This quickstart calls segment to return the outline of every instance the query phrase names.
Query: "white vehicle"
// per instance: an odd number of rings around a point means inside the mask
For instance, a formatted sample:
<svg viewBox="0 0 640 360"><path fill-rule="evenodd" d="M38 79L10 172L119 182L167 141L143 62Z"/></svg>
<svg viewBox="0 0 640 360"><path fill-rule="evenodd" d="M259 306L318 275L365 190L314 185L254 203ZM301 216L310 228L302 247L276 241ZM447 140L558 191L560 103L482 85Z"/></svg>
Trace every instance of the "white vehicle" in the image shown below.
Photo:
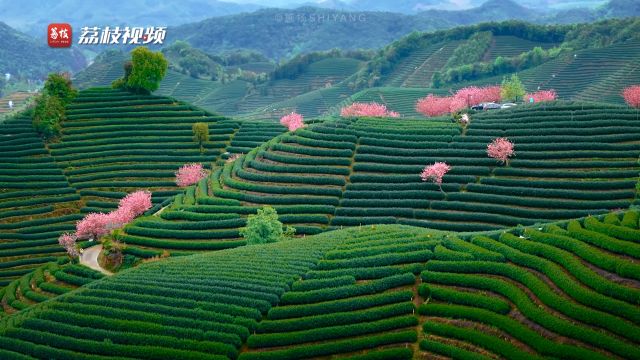
<svg viewBox="0 0 640 360"><path fill-rule="evenodd" d="M500 108L502 109L506 109L511 108L517 106L517 104L513 103L505 103L503 104L502 104Z"/></svg>

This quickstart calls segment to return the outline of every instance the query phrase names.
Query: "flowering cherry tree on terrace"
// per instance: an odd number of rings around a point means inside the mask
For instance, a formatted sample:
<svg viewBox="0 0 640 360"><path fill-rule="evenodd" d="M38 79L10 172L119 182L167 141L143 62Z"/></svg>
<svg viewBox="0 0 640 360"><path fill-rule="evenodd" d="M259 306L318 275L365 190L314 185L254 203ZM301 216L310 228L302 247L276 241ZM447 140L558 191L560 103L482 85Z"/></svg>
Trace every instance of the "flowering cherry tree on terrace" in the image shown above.
<svg viewBox="0 0 640 360"><path fill-rule="evenodd" d="M176 173L176 184L181 187L186 187L195 184L199 181L207 176L207 171L203 168L202 164L192 163L194 164L187 164L181 167Z"/></svg>
<svg viewBox="0 0 640 360"><path fill-rule="evenodd" d="M466 106L469 107L477 105L484 102L499 102L501 99L501 86L498 85L494 86L480 87L472 86L466 87L459 90L455 93L454 97L460 99L464 101Z"/></svg>
<svg viewBox="0 0 640 360"><path fill-rule="evenodd" d="M348 106L342 108L340 113L341 117L392 117L396 118L400 116L400 114L396 112L388 110L386 106L375 102L367 103L363 103L355 102Z"/></svg>
<svg viewBox="0 0 640 360"><path fill-rule="evenodd" d="M631 86L624 89L622 94L624 98L626 103L630 106L635 108L640 109L640 85L633 85L635 86Z"/></svg>
<svg viewBox="0 0 640 360"><path fill-rule="evenodd" d="M302 115L294 112L291 113L284 116L280 119L280 123L284 126L288 128L289 131L294 131L304 126L303 117Z"/></svg>
<svg viewBox="0 0 640 360"><path fill-rule="evenodd" d="M132 216L135 217L141 215L152 207L152 196L151 192L145 190L141 190L129 194L119 201L119 210L123 209L131 213Z"/></svg>
<svg viewBox="0 0 640 360"><path fill-rule="evenodd" d="M80 256L80 253L78 249L76 241L77 239L74 234L67 233L63 233L58 239L58 243L64 248L67 253L72 259Z"/></svg>
<svg viewBox="0 0 640 360"><path fill-rule="evenodd" d="M109 215L104 213L90 213L81 220L77 222L76 227L76 237L79 239L88 239L95 240L109 232L108 225L112 219L111 219Z"/></svg>
<svg viewBox="0 0 640 360"><path fill-rule="evenodd" d="M487 146L487 152L488 156L497 160L507 165L508 167L508 159L515 154L514 149L514 144L506 138L500 137L502 138L497 138L493 141Z"/></svg>
<svg viewBox="0 0 640 360"><path fill-rule="evenodd" d="M441 192L442 190L442 183L444 175L452 169L446 162L436 162L432 164L425 167L420 175L423 182L424 181L431 181L439 186Z"/></svg>
<svg viewBox="0 0 640 360"><path fill-rule="evenodd" d="M536 103L548 101L552 101L556 100L557 96L556 91L552 89L550 90L543 90L532 93L529 93L525 94L525 99L529 99L533 98L533 102Z"/></svg>
<svg viewBox="0 0 640 360"><path fill-rule="evenodd" d="M441 97L431 94L426 97L419 99L416 104L416 111L428 117L442 116L449 113L453 113L461 110L466 107L466 100L453 96Z"/></svg>

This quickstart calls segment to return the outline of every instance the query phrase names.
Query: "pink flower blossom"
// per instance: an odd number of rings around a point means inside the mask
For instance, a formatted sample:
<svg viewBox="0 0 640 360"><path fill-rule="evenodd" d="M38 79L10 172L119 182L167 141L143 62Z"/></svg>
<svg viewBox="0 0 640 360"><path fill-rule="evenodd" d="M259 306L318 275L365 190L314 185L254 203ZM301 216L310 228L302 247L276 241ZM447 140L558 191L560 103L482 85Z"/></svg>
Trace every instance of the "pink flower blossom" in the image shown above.
<svg viewBox="0 0 640 360"><path fill-rule="evenodd" d="M137 215L133 212L131 208L123 207L119 207L119 208L107 214L107 221L106 228L107 232L124 227L127 224L133 220ZM143 213L139 213L139 215Z"/></svg>
<svg viewBox="0 0 640 360"><path fill-rule="evenodd" d="M431 94L426 97L418 100L416 104L416 111L426 116L430 117L441 116L450 113L456 112L465 108L466 108L466 100L454 96L444 97L439 97Z"/></svg>
<svg viewBox="0 0 640 360"><path fill-rule="evenodd" d="M434 164L426 166L423 170L421 174L420 174L422 181L431 181L438 185L442 191L442 181L445 174L450 171L451 167L444 162L435 162Z"/></svg>
<svg viewBox="0 0 640 360"><path fill-rule="evenodd" d="M525 94L525 99L529 99L532 98L534 99L534 103L537 103L547 101L552 101L556 100L557 96L556 92L552 89L553 90L543 90L532 93L529 93Z"/></svg>
<svg viewBox="0 0 640 360"><path fill-rule="evenodd" d="M107 229L110 219L109 215L104 213L89 213L81 220L77 222L76 227L76 237L79 239L92 239L97 240L101 236L107 234L109 230Z"/></svg>
<svg viewBox="0 0 640 360"><path fill-rule="evenodd" d="M58 243L63 247L70 257L74 258L80 256L80 253L77 247L76 242L76 236L72 234L67 233L63 233L58 239Z"/></svg>
<svg viewBox="0 0 640 360"><path fill-rule="evenodd" d="M368 103L363 103L355 102L348 106L342 108L340 115L343 117L392 117L396 118L400 116L400 114L393 111L389 111L385 105L374 102Z"/></svg>
<svg viewBox="0 0 640 360"><path fill-rule="evenodd" d="M623 93L622 93L626 103L630 106L636 108L640 108L640 85L633 85L635 86L631 86L624 89Z"/></svg>
<svg viewBox="0 0 640 360"><path fill-rule="evenodd" d="M288 130L293 132L294 131L304 126L303 117L303 116L297 113L293 112L289 114L284 116L280 119L280 123L284 126L288 128Z"/></svg>
<svg viewBox="0 0 640 360"><path fill-rule="evenodd" d="M192 164L187 164L181 167L176 173L176 184L181 187L186 187L198 183L201 179L205 178L208 174L201 164L194 163Z"/></svg>
<svg viewBox="0 0 640 360"><path fill-rule="evenodd" d="M501 86L498 85L496 86L478 87L474 86L466 87L459 90L455 93L454 97L464 100L466 106L469 107L477 105L481 103L488 102L499 102L501 99Z"/></svg>
<svg viewBox="0 0 640 360"><path fill-rule="evenodd" d="M509 157L513 156L515 154L514 149L514 144L507 139L508 138L497 138L487 146L487 152L488 156L493 158L503 163L507 163Z"/></svg>
<svg viewBox="0 0 640 360"><path fill-rule="evenodd" d="M119 201L119 209L125 209L131 212L131 216L135 217L142 214L148 210L152 207L152 195L150 191L141 190L129 194Z"/></svg>

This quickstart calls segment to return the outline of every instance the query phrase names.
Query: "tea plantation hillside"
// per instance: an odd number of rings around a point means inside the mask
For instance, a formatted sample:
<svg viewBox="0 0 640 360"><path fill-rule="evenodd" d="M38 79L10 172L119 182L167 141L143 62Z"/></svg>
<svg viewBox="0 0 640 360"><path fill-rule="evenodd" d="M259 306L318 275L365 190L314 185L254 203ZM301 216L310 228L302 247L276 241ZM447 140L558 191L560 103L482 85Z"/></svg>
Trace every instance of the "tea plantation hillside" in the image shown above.
<svg viewBox="0 0 640 360"><path fill-rule="evenodd" d="M640 82L640 41L632 41L596 49L582 50L566 54L536 67L522 71L518 75L527 89L535 90L539 86L544 89L552 89L556 90L560 99L566 99L596 101L621 104L625 101L620 95L624 88L636 83ZM472 83L477 85L484 84L500 84L502 76L483 79ZM461 82L456 88L469 85Z"/></svg>
<svg viewBox="0 0 640 360"><path fill-rule="evenodd" d="M0 124L0 211L0 288L44 263L56 260L64 252L57 242L58 233L73 229L77 220L81 219L80 209L83 205L78 190L71 185L61 169L57 166L33 128L30 118L20 117Z"/></svg>
<svg viewBox="0 0 640 360"><path fill-rule="evenodd" d="M63 122L61 140L49 145L50 152L59 166L63 168L69 181L80 193L91 211L111 210L126 193L142 188L152 191L155 204L160 203L179 192L175 182L175 171L185 163L197 162L211 166L227 151L227 147L241 145L237 150L243 152L282 132L283 128L278 124L266 124L263 128L266 132L260 139L256 138L248 142L242 140L246 130L253 134L251 125L243 126L237 121L214 115L167 97L133 95L129 93L106 89L84 90L67 108L67 120ZM198 144L192 140L192 124L202 121L208 125L210 137L201 154Z"/></svg>
<svg viewBox="0 0 640 360"><path fill-rule="evenodd" d="M90 284L0 320L0 354L5 359L54 358L102 359L121 358L166 359L297 359L325 357L359 359L401 359L445 357L476 359L504 358L633 359L639 358L640 330L639 213L630 211L534 227L462 236L402 225L377 225L325 233L305 238L152 262Z"/></svg>
<svg viewBox="0 0 640 360"><path fill-rule="evenodd" d="M108 212L117 207L117 202L128 193L142 189L152 190L155 207L150 212L159 210L163 201L170 202L174 195L183 191L176 185L174 172L185 163L199 162L208 167L220 165L231 154L246 153L260 144L284 132L284 128L280 124L264 122L245 123L210 114L166 97L133 95L108 89L96 89L81 92L79 96L67 109L67 120L62 123L62 134L58 140L45 145L34 129L29 118L21 117L0 124L0 168L0 288L30 273L37 267L56 260L64 253L57 240L61 233L74 230L76 222L89 212ZM210 140L202 154L192 138L192 125L195 121L209 124Z"/></svg>
<svg viewBox="0 0 640 360"><path fill-rule="evenodd" d="M210 177L176 198L173 204L157 217L142 218L128 226L123 239L132 251L139 247L143 256L157 255L161 250L210 250L243 245L237 230L245 224L245 217L264 205L274 205L283 223L294 225L300 236L342 227L369 224L404 224L451 231L485 231L604 213L612 209L627 208L634 200L640 168L638 164L640 123L635 111L627 108L593 104L556 102L472 115L471 125L464 130L445 119L427 121L379 118L343 119L318 123L278 137L219 169ZM508 166L501 165L486 155L487 143L504 135L515 143L516 156ZM444 160L453 167L445 177L441 192L435 184L421 181L420 174L425 165Z"/></svg>

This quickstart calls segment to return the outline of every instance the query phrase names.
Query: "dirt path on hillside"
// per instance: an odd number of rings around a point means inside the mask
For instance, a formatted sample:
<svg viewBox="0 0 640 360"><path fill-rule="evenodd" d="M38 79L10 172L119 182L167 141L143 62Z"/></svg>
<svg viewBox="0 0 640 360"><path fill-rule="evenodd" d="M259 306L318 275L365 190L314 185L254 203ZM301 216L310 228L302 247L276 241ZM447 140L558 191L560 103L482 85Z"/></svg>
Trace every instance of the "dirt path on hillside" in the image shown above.
<svg viewBox="0 0 640 360"><path fill-rule="evenodd" d="M100 272L106 275L114 275L111 272L103 268L99 264L98 259L99 255L102 250L103 246L101 245L97 245L84 249L84 250L80 258L80 263L90 268Z"/></svg>

